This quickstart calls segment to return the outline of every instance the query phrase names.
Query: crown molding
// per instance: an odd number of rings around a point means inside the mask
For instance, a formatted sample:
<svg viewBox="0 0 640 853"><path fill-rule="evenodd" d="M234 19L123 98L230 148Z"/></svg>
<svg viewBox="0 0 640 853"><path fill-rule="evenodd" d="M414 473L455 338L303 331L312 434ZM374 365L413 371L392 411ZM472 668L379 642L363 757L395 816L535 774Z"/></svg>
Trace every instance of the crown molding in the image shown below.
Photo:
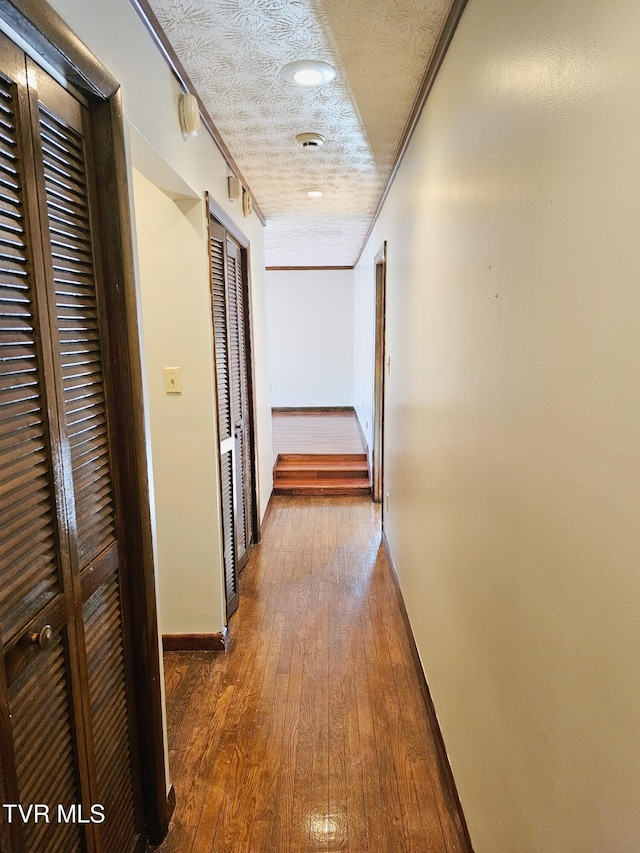
<svg viewBox="0 0 640 853"><path fill-rule="evenodd" d="M266 225L266 219L254 197L247 182L229 150L185 69L172 46L155 14L147 0L129 0L152 37L154 42L181 85L185 91L194 95L197 99L203 124L233 173L252 196L253 200L253 209L263 226Z"/></svg>
<svg viewBox="0 0 640 853"><path fill-rule="evenodd" d="M427 68L397 149L394 159L394 164L388 177L355 262L354 267L359 263L363 252L375 226L397 173L414 133L447 51L466 6L468 0L454 0Z"/></svg>

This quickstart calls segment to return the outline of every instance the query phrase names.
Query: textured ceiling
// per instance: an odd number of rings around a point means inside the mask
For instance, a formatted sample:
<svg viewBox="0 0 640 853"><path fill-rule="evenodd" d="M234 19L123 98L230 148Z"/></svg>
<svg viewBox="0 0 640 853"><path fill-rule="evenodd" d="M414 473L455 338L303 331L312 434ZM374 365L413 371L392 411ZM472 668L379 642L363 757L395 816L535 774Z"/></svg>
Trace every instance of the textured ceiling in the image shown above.
<svg viewBox="0 0 640 853"><path fill-rule="evenodd" d="M420 84L448 12L452 0L151 0L152 8L266 217L266 262L268 266L352 265L356 260L386 181ZM321 88L302 88L283 81L278 75L283 65L297 59L321 59L337 68L339 78ZM322 133L328 141L319 149L302 149L294 137L307 130ZM315 185L325 192L321 199L309 199L301 190Z"/></svg>

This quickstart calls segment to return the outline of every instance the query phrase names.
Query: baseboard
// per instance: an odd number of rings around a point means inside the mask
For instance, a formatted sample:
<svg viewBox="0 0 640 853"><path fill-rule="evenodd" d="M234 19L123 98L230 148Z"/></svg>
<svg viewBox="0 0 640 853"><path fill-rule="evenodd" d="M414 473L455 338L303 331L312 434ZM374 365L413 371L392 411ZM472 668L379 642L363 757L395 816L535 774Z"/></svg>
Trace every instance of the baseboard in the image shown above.
<svg viewBox="0 0 640 853"><path fill-rule="evenodd" d="M273 500L274 494L272 489L261 523L261 529L264 527L273 511ZM276 464L280 454L279 453L276 459L276 463L274 463L274 469Z"/></svg>
<svg viewBox="0 0 640 853"><path fill-rule="evenodd" d="M462 808L435 709L420 658L392 556L386 535L383 529L382 534L382 540L389 563L405 628L407 633L431 732L436 749L439 777L448 807L455 820L461 846L464 853L474 853L467 825Z"/></svg>
<svg viewBox="0 0 640 853"><path fill-rule="evenodd" d="M171 651L225 651L228 645L228 629L224 628L222 632L214 633L162 634L163 651Z"/></svg>
<svg viewBox="0 0 640 853"><path fill-rule="evenodd" d="M329 414L334 413L339 414L350 413L354 412L354 406L326 406L324 407L272 407L272 414L284 413L293 414Z"/></svg>

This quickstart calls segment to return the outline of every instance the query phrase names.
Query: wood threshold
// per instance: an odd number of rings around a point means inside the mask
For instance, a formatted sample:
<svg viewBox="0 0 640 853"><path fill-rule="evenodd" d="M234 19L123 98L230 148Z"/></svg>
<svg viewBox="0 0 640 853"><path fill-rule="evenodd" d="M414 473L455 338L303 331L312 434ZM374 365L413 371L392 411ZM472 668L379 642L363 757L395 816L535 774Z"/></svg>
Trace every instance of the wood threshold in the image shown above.
<svg viewBox="0 0 640 853"><path fill-rule="evenodd" d="M424 76L394 158L393 166L388 177L354 265L357 266L375 226L400 166L414 133L447 51L466 6L468 0L454 0L451 9L445 22L431 59Z"/></svg>
<svg viewBox="0 0 640 853"><path fill-rule="evenodd" d="M197 100L203 124L233 173L239 179L246 190L251 194L253 202L253 209L262 225L266 225L266 220L247 182L222 137L195 87L175 51L147 0L129 0L141 19L164 58L185 91L194 95Z"/></svg>
<svg viewBox="0 0 640 853"><path fill-rule="evenodd" d="M306 414L330 414L334 413L339 414L350 413L354 413L354 406L326 406L324 407L272 407L271 412L277 414L282 413L303 415Z"/></svg>
<svg viewBox="0 0 640 853"><path fill-rule="evenodd" d="M323 266L266 266L265 271L304 271L325 270L329 271L334 270L350 270L354 269L354 265L345 265L341 266L335 265L327 265Z"/></svg>
<svg viewBox="0 0 640 853"><path fill-rule="evenodd" d="M460 801L453 773L449 761L442 733L417 647L392 556L384 528L382 534L382 541L389 564L401 614L409 643L432 736L436 749L437 762L440 781L450 812L453 816L459 835L459 839L465 853L474 853L467 824Z"/></svg>
<svg viewBox="0 0 640 853"><path fill-rule="evenodd" d="M200 633L162 634L163 651L167 652L172 651L225 651L228 646L228 629L225 628L223 631L214 633Z"/></svg>

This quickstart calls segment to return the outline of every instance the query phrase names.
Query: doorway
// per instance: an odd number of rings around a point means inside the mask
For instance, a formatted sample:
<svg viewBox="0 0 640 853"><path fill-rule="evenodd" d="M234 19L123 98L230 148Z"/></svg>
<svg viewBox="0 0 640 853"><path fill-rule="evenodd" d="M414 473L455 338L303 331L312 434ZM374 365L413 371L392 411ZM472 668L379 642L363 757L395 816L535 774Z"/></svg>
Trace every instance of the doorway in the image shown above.
<svg viewBox="0 0 640 853"><path fill-rule="evenodd" d="M386 262L387 244L385 240L375 259L375 338L374 361L374 410L372 466L372 476L373 484L372 489L374 502L378 503L382 502L383 496L384 429L384 397L386 356L385 345L386 272Z"/></svg>
<svg viewBox="0 0 640 853"><path fill-rule="evenodd" d="M213 202L209 199L209 241L216 381L218 410L220 477L226 610L227 619L235 612L239 603L238 576L248 561L253 543L258 539L257 481L256 470L252 360L251 355L251 318L249 285L248 242L222 219L220 211L212 210Z"/></svg>

